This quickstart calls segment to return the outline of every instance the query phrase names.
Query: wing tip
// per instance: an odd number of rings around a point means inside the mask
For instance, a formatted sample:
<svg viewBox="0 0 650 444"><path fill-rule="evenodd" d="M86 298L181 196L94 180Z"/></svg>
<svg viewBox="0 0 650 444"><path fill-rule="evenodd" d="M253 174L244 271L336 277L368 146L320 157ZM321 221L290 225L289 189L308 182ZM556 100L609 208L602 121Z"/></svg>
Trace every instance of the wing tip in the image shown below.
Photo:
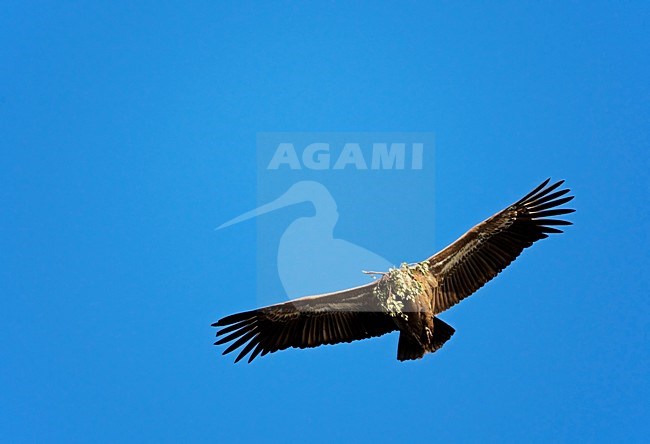
<svg viewBox="0 0 650 444"><path fill-rule="evenodd" d="M563 178L549 185L551 179L548 178L516 203L516 205L522 205L526 207L532 218L538 218L550 216L555 216L563 214L569 214L577 211L572 208L557 208L573 200L576 196L566 194L571 192L571 188L559 188L566 182Z"/></svg>
<svg viewBox="0 0 650 444"><path fill-rule="evenodd" d="M211 324L212 327L222 327L230 325L239 322L247 320L253 318L257 314L258 310L252 310L248 311L242 312L226 316Z"/></svg>

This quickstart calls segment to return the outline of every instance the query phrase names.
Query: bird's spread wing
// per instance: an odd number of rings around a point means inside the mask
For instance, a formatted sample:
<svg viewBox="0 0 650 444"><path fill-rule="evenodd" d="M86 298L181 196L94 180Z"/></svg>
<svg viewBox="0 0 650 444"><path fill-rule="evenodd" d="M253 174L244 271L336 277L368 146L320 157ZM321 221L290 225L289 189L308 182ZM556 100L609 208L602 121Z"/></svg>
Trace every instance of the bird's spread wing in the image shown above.
<svg viewBox="0 0 650 444"><path fill-rule="evenodd" d="M427 260L430 271L437 277L438 285L434 292L434 314L444 311L476 291L517 258L524 248L531 246L536 241L548 237L548 233L563 233L553 226L572 224L554 217L576 211L568 208L556 208L572 200L573 196L562 197L571 190L567 189L556 191L565 181L559 181L551 186L548 179L517 202L474 227L452 244Z"/></svg>
<svg viewBox="0 0 650 444"><path fill-rule="evenodd" d="M221 328L216 335L221 338L214 344L223 344L234 341L222 354L226 354L240 347L244 346L235 361L235 363L252 351L248 361L250 362L259 354L263 355L291 347L304 348L363 339L382 335L397 329L391 317L381 310L373 293L375 282L366 285L338 292L302 298L225 317L212 325Z"/></svg>

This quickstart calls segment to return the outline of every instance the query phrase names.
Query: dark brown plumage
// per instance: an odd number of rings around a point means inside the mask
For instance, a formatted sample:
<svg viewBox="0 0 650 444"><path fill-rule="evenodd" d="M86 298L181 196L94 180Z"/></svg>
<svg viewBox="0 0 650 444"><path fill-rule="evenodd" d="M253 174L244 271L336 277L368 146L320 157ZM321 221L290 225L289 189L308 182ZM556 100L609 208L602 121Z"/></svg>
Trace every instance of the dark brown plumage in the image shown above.
<svg viewBox="0 0 650 444"><path fill-rule="evenodd" d="M436 352L454 333L454 329L435 316L456 304L476 291L517 258L524 249L553 233L563 233L556 227L572 223L555 217L576 211L568 208L557 208L573 199L568 189L557 190L564 181L548 186L548 179L523 198L474 227L449 246L422 262L389 270L380 279L367 285L328 294L300 298L287 302L224 317L212 326L219 327L217 345L232 342L222 354L227 354L243 346L235 362L250 353L249 363L257 356L292 347L301 348L359 340L382 335L396 330L400 331L397 356L399 360L419 359L428 352Z"/></svg>

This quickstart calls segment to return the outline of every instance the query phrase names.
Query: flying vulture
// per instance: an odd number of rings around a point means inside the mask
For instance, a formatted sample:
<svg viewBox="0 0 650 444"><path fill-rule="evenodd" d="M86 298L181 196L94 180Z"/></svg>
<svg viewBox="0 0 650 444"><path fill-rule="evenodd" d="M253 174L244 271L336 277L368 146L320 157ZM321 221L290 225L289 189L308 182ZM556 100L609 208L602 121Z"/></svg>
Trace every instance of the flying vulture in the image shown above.
<svg viewBox="0 0 650 444"><path fill-rule="evenodd" d="M550 185L548 179L522 198L474 227L450 245L429 258L416 264L404 264L380 274L381 278L362 286L332 293L306 297L224 317L212 325L218 328L216 345L232 342L223 355L242 347L235 363L250 353L248 363L258 356L290 348L306 348L376 337L395 331L400 331L397 353L399 361L421 359L426 353L435 352L455 333L454 329L436 316L472 294L493 278L521 254L522 250L553 233L563 233L555 227L572 223L555 217L574 212L572 208L558 208L574 198L566 195L570 189L558 189L565 181L560 181Z"/></svg>

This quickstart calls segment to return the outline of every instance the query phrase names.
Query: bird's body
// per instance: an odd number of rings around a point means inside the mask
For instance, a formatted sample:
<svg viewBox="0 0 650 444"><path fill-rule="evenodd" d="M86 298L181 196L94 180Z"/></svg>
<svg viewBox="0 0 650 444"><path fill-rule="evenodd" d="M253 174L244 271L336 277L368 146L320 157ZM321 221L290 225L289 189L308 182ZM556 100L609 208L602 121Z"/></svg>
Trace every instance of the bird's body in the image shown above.
<svg viewBox="0 0 650 444"><path fill-rule="evenodd" d="M332 293L307 297L225 317L213 325L222 329L216 333L220 338L215 344L234 342L224 351L224 355L244 345L236 361L250 353L249 362L257 356L291 347L304 348L368 338L396 331L400 332L397 356L399 360L420 359L425 353L437 351L454 333L454 329L436 316L475 292L519 256L522 250L551 233L562 233L552 225L569 225L570 222L552 218L559 215L571 213L573 209L555 208L573 199L564 196L569 190L555 191L564 181L548 186L547 180L523 198L473 228L445 249L425 260L413 265L403 264L398 268L391 268L375 281L367 285Z"/></svg>

